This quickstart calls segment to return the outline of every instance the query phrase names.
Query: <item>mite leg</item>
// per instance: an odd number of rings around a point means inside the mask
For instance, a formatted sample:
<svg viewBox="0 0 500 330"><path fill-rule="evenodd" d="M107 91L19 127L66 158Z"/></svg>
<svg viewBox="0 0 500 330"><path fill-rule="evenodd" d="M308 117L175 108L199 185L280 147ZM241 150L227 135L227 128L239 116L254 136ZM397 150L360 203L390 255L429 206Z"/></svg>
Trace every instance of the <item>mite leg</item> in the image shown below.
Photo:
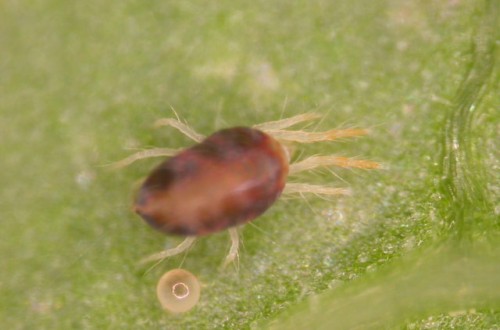
<svg viewBox="0 0 500 330"><path fill-rule="evenodd" d="M177 129L178 130L182 133L196 142L201 142L205 137L202 135L193 130L192 128L187 125L176 119L170 118L163 118L157 120L154 125L156 128L164 126L170 126Z"/></svg>
<svg viewBox="0 0 500 330"><path fill-rule="evenodd" d="M345 157L331 156L312 156L296 163L290 164L289 170L289 174L295 174L303 171L310 170L320 167L335 166L347 168L377 169L381 167L380 163L372 161L364 160L358 160L350 158Z"/></svg>
<svg viewBox="0 0 500 330"><path fill-rule="evenodd" d="M160 157L171 156L175 155L178 151L177 149L165 148L154 148L152 149L144 150L133 154L126 158L113 164L112 167L115 168L121 168L129 165L138 160L143 159L154 157ZM155 123L155 127L170 126L175 128L188 137L197 142L201 142L204 138L204 136L196 132L191 128L187 125L178 120L170 118L164 118L156 121Z"/></svg>
<svg viewBox="0 0 500 330"><path fill-rule="evenodd" d="M192 246L196 239L196 237L192 236L188 236L184 241L174 248L168 249L165 250L142 259L139 263L142 264L151 262L165 259L169 257L177 255L187 250Z"/></svg>
<svg viewBox="0 0 500 330"><path fill-rule="evenodd" d="M230 235L231 241L231 245L230 250L228 254L225 259L223 266L224 267L238 259L239 255L238 256L239 242L239 237L238 232L236 228L231 228L229 229L228 230Z"/></svg>
<svg viewBox="0 0 500 330"><path fill-rule="evenodd" d="M178 151L177 149L163 148L153 148L151 149L143 150L135 153L119 161L112 164L111 166L116 169L122 168L127 166L138 160L155 157L160 157L171 156L175 155Z"/></svg>
<svg viewBox="0 0 500 330"><path fill-rule="evenodd" d="M364 129L343 129L341 130L332 130L321 132L314 132L283 130L267 130L266 132L268 133L278 140L294 142L303 143L311 143L325 141L330 141L342 138L360 136L365 135L369 132Z"/></svg>
<svg viewBox="0 0 500 330"><path fill-rule="evenodd" d="M316 119L321 117L321 115L313 113L306 113L300 115L276 121L272 121L255 125L252 127L266 132L275 130L279 130L290 127L294 125L299 123Z"/></svg>
<svg viewBox="0 0 500 330"><path fill-rule="evenodd" d="M306 193L310 193L322 195L348 195L351 193L349 189L343 188L336 188L327 186L298 183L287 183L283 192L283 194L289 194L300 193L298 194Z"/></svg>

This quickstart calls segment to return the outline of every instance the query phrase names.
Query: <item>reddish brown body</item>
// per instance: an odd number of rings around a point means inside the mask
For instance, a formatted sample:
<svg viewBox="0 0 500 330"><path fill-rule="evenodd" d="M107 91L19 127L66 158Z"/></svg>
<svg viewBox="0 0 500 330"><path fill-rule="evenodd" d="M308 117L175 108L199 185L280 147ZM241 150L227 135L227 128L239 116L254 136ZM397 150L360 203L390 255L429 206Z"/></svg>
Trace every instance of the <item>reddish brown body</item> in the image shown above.
<svg viewBox="0 0 500 330"><path fill-rule="evenodd" d="M285 185L288 172L288 160L282 146L272 137L258 130L245 127L237 127L218 131L200 143L182 152L160 164L149 176L141 187L135 203L135 211L154 227L166 233L186 235L203 235L218 231L252 220L268 209L280 195Z"/></svg>

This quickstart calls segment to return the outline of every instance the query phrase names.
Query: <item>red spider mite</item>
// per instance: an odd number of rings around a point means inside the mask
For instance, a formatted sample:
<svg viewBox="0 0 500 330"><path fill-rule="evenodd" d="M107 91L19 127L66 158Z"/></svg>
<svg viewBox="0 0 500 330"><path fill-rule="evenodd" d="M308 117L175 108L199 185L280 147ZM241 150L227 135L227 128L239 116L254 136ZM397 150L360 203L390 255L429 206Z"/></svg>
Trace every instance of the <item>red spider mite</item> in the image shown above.
<svg viewBox="0 0 500 330"><path fill-rule="evenodd" d="M248 127L237 127L220 130L205 138L180 121L172 118L161 119L156 122L156 126L172 126L198 143L191 147L180 151L169 149L150 149L135 154L117 163L118 167L125 166L139 159L161 156L171 156L157 166L144 181L134 202L134 209L148 224L165 233L188 236L180 245L145 258L143 262L159 260L181 253L191 246L196 237L228 229L232 240L231 248L226 260L226 264L234 260L238 254L239 239L235 226L251 221L266 211L278 198L282 193L313 193L323 195L348 194L347 189L326 186L287 182L288 177L300 172L326 166L334 166L371 169L380 167L379 163L330 155L326 156L314 156L289 164L289 143L309 143L334 140L340 138L364 135L368 131L361 129L330 130L323 132L312 132L284 129L300 123L319 118L317 114L308 113L289 118Z"/></svg>

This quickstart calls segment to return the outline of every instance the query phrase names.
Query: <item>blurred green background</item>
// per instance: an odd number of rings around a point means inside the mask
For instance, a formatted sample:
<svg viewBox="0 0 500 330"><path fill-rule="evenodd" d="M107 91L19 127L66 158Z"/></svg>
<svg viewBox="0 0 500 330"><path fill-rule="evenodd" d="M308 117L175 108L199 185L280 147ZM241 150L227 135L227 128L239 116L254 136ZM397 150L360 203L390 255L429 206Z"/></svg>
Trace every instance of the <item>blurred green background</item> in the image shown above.
<svg viewBox="0 0 500 330"><path fill-rule="evenodd" d="M5 329L237 329L257 328L297 329L316 328L490 329L500 327L499 121L499 2L476 0L198 1L6 1L0 2L0 247L0 328ZM239 267L219 268L230 246L227 232L201 238L188 254L172 258L146 274L135 265L140 258L179 243L179 238L166 237L147 226L129 209L135 184L160 160L147 160L117 171L105 166L146 147L184 147L191 142L172 129L153 130L152 125L157 118L173 116L172 108L200 133L208 134L222 127L253 124L312 111L325 116L316 129L370 127L369 137L299 148L298 158L317 153L351 156L383 162L384 171L339 170L317 171L296 180L351 187L354 196L325 200L317 198L285 198L243 230ZM197 308L184 315L168 315L161 310L155 296L155 283L164 271L181 266L196 274L204 286Z"/></svg>

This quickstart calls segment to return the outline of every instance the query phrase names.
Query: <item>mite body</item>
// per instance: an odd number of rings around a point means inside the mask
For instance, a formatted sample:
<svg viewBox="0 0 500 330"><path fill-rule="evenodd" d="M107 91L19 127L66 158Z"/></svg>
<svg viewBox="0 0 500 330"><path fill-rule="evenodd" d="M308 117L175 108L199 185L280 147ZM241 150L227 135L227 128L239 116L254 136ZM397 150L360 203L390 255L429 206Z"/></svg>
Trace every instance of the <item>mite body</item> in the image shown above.
<svg viewBox="0 0 500 330"><path fill-rule="evenodd" d="M288 160L284 149L275 139L259 130L246 127L236 127L218 131L199 143L166 160L153 170L141 187L135 202L134 210L155 228L166 233L190 236L194 235L199 236L215 232L250 221L260 215L272 205L284 189L288 172Z"/></svg>

